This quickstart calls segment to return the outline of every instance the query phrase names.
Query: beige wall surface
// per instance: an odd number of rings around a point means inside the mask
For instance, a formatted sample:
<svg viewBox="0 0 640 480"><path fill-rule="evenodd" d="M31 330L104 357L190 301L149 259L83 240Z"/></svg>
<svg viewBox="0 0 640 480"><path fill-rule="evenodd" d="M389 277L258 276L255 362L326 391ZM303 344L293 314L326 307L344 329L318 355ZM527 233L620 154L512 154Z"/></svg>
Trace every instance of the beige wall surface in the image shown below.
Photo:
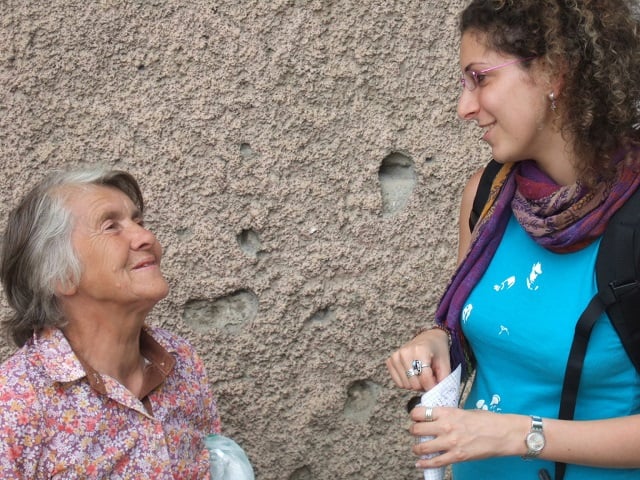
<svg viewBox="0 0 640 480"><path fill-rule="evenodd" d="M163 267L172 289L149 319L190 339L205 360L226 432L245 448L260 479L308 480L313 479L417 479L404 405L412 394L393 387L383 361L419 327L431 322L435 307L455 265L458 200L466 177L488 158L488 151L477 143L478 132L456 119L456 100L459 93L456 22L463 0L282 0L258 1L98 0L0 1L0 226L3 230L9 210L34 182L53 169L96 163L130 171L139 179L148 205L147 222L165 248ZM3 343L2 359L12 351ZM3 299L0 314L9 312Z"/></svg>

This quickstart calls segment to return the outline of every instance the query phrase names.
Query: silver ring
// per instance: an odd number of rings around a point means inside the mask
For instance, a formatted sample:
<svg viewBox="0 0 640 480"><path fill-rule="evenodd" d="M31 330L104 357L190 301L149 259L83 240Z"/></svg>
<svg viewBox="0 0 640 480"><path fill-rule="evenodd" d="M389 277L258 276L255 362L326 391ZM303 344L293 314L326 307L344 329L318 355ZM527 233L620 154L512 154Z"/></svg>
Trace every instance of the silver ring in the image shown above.
<svg viewBox="0 0 640 480"><path fill-rule="evenodd" d="M430 368L430 364L424 363L420 360L414 360L411 365L413 372L414 370L415 375L419 375L421 374L423 369L428 368Z"/></svg>
<svg viewBox="0 0 640 480"><path fill-rule="evenodd" d="M428 422L432 422L434 421L433 414L433 408L431 407L426 407L425 412L425 421Z"/></svg>
<svg viewBox="0 0 640 480"><path fill-rule="evenodd" d="M409 369L411 370L407 370L406 373L407 378L410 378L419 374L413 369Z"/></svg>

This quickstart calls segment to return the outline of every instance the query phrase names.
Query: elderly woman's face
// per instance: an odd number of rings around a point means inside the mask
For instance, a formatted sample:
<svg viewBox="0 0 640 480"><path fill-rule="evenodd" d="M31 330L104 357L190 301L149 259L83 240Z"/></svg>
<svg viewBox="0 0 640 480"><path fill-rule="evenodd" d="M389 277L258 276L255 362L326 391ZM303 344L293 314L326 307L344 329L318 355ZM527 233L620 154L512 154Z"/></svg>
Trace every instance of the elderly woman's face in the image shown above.
<svg viewBox="0 0 640 480"><path fill-rule="evenodd" d="M66 203L72 214L74 222L72 241L83 267L81 278L78 286L66 300L77 299L90 305L110 305L137 308L145 310L151 307L168 293L168 286L160 270L161 247L152 233L144 228L140 212L128 196L116 188L97 186L92 186L87 189L72 190Z"/></svg>

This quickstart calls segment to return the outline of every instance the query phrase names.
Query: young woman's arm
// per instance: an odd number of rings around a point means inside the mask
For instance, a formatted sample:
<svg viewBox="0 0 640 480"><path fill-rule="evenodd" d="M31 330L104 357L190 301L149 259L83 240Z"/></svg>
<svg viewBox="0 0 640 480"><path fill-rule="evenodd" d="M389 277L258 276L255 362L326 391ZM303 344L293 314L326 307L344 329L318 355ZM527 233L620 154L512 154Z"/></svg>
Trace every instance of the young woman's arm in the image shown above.
<svg viewBox="0 0 640 480"><path fill-rule="evenodd" d="M425 422L425 408L417 407L410 414L415 423L411 427L411 433L417 437L436 436L433 440L416 444L412 449L416 455L441 452L443 454L428 460L419 460L417 465L422 468L436 467L464 461L503 456L522 456L526 454L525 438L531 427L531 417L525 415L501 414L479 410L465 410L445 407L433 408L433 422ZM565 463L614 468L640 468L640 415L592 421L572 421L543 418L543 429L546 442L539 458Z"/></svg>
<svg viewBox="0 0 640 480"><path fill-rule="evenodd" d="M473 202L477 191L480 179L484 169L480 169L470 177L463 191L460 209L459 226L458 253L457 262L460 263L466 255L470 245L471 237L471 231L469 225L469 217L473 206Z"/></svg>

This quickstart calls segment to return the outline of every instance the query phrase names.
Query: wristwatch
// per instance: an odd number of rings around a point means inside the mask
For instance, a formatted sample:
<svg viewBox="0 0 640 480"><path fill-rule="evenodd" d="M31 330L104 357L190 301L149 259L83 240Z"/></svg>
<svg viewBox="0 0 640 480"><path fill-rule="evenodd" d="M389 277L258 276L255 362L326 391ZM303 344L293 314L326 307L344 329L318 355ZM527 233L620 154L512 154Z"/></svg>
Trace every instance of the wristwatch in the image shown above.
<svg viewBox="0 0 640 480"><path fill-rule="evenodd" d="M523 457L525 459L532 459L537 457L541 452L545 446L545 439L543 431L543 426L542 419L538 416L531 416L532 423L531 424L531 428L525 439L525 444L528 451Z"/></svg>

